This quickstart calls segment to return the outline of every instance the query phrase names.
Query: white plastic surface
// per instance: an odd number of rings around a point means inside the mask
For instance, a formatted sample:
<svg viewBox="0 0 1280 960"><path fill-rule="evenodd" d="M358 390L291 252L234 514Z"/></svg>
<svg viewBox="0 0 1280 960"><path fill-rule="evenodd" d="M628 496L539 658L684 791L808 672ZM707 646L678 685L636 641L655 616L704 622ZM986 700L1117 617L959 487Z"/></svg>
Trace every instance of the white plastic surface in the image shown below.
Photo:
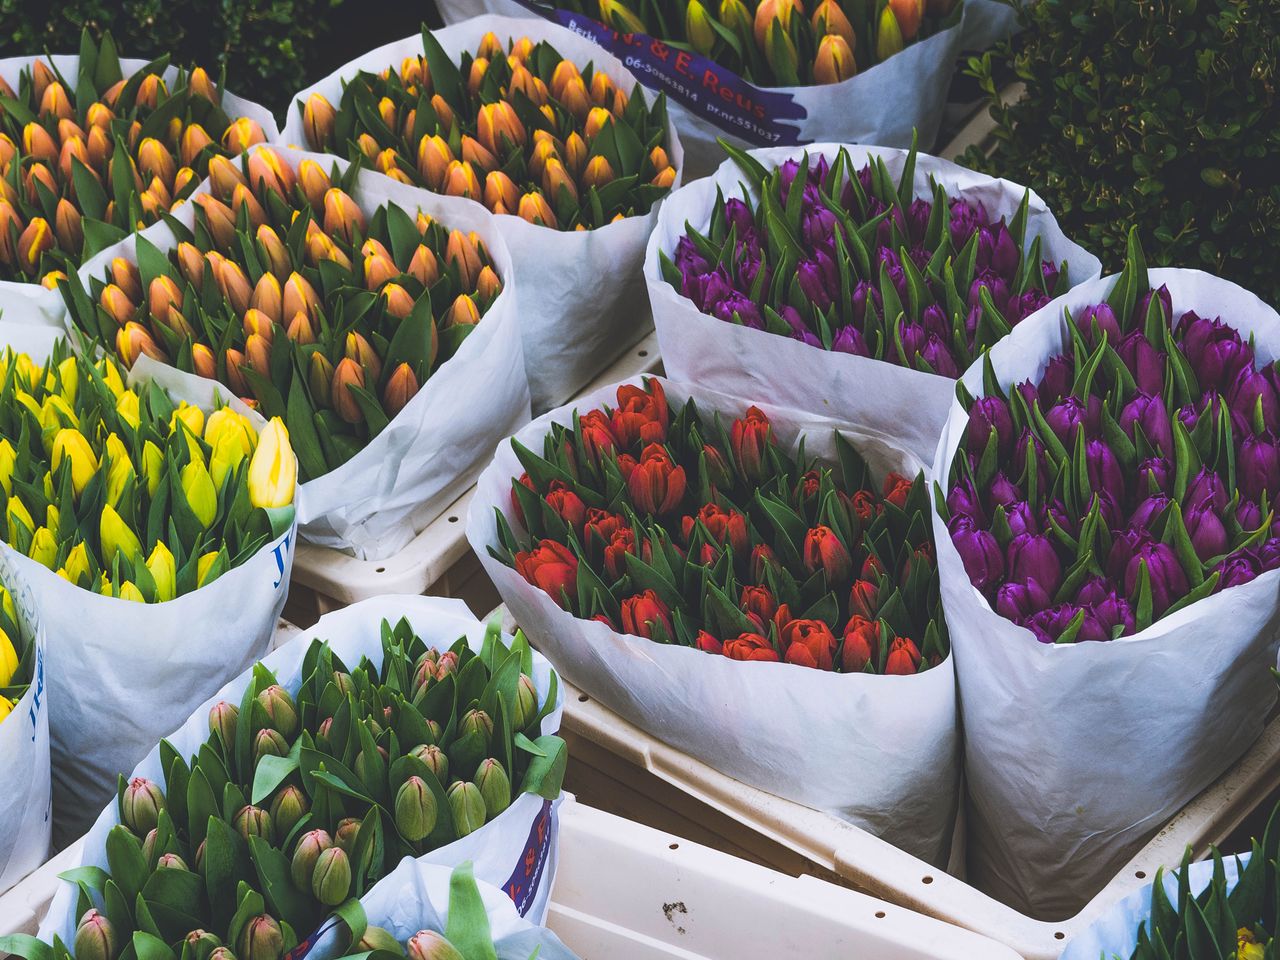
<svg viewBox="0 0 1280 960"><path fill-rule="evenodd" d="M384 593L424 593L444 577L469 551L465 536L465 520L475 487L459 485L456 499L401 551L383 560L362 560L332 549L306 543L299 543L293 571L294 582L338 604L352 603ZM659 363L656 335L651 331L615 359L582 391L586 394L605 384L655 370Z"/></svg>

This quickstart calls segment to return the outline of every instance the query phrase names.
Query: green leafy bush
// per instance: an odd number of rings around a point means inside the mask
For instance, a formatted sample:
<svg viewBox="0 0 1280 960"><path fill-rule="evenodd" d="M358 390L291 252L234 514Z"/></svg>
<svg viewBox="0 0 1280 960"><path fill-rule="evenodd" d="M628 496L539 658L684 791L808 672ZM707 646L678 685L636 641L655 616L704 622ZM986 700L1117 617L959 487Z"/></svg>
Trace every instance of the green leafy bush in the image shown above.
<svg viewBox="0 0 1280 960"><path fill-rule="evenodd" d="M317 67L331 32L332 9L339 0L95 0L61 0L53 5L41 0L0 0L0 57L77 52L82 24L96 36L110 29L122 56L149 59L171 52L174 63L203 65L216 79L223 67L232 92L278 110L285 106L290 96L318 74ZM352 48L347 57L362 51Z"/></svg>
<svg viewBox="0 0 1280 960"><path fill-rule="evenodd" d="M1020 13L1025 30L1000 50L969 61L969 69L991 98L1000 146L989 159L973 149L962 160L972 167L1026 184L1042 194L1068 234L1101 257L1108 268L1119 269L1130 225L1137 225L1151 264L1196 267L1230 278L1272 303L1280 303L1280 232L1275 229L1280 203L1280 102L1276 86L1280 60L1280 2L1269 0L1033 0ZM1008 67L1026 84L1026 97L1010 107L998 106L995 76Z"/></svg>

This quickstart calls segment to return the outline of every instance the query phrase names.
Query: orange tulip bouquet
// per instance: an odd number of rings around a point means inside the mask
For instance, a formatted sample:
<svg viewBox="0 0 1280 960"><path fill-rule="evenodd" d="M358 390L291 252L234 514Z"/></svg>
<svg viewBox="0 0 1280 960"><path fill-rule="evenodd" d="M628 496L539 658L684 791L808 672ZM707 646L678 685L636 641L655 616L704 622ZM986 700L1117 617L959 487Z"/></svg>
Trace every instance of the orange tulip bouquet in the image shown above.
<svg viewBox="0 0 1280 960"><path fill-rule="evenodd" d="M602 390L536 421L505 445L480 481L468 534L516 619L578 687L641 726L740 780L862 823L922 856L936 857L954 792L954 711L948 643L929 528L928 489L912 457L817 417L806 421L729 397L649 378ZM787 770L773 767L751 746L769 735L776 748L778 729L793 730L822 750L786 749ZM908 831L896 820L904 803L918 812ZM736 703L731 722L708 706ZM884 809L874 805L895 794L902 800ZM856 741L838 733L858 729Z"/></svg>

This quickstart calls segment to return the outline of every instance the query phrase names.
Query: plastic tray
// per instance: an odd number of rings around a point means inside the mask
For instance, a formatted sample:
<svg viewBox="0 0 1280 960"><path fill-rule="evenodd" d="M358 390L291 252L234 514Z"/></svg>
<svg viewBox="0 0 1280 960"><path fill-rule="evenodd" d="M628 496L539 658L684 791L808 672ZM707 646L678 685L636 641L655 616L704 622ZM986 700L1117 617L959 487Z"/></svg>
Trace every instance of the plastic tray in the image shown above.
<svg viewBox="0 0 1280 960"><path fill-rule="evenodd" d="M822 957L855 956L862 960L1018 960L1012 951L978 935L811 877L790 877L569 800L562 808L558 874L548 924L584 960L692 960L731 957ZM80 852L77 842L0 899L0 933L34 933L56 889L58 873L75 865Z"/></svg>
<svg viewBox="0 0 1280 960"><path fill-rule="evenodd" d="M567 784L583 801L755 861L790 875L813 874L969 929L1008 945L1029 960L1054 960L1068 939L1114 901L1146 883L1159 866L1177 867L1188 845L1199 856L1212 844L1222 845L1280 785L1280 720L1272 720L1261 738L1237 764L1173 818L1075 917L1056 923L1037 921L986 895L955 876L936 869L856 827L825 814L750 787L724 775L653 738L571 687L567 687L562 735L569 743L570 765ZM962 829L951 862L963 864Z"/></svg>
<svg viewBox="0 0 1280 960"><path fill-rule="evenodd" d="M300 542L296 548L287 616L296 622L310 623L327 611L374 596L393 593L414 594L428 593L458 597L467 601L473 610L487 610L499 601L495 592L481 572L479 562L472 556L465 537L465 518L473 493L473 487L461 492L455 501L398 554L380 561L361 560L335 550ZM582 392L587 393L603 385L657 369L659 361L656 335L651 331L607 366Z"/></svg>

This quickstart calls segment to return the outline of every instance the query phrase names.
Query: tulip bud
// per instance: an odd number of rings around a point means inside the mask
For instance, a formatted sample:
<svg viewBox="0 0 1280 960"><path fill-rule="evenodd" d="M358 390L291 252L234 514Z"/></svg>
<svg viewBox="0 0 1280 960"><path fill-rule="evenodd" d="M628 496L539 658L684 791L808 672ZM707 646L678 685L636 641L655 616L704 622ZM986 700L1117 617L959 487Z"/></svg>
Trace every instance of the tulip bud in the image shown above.
<svg viewBox="0 0 1280 960"><path fill-rule="evenodd" d="M233 191L231 202L231 208L238 217L242 209L246 210L250 226L254 228L265 224L267 217L265 209L247 186L243 184L237 184Z"/></svg>
<svg viewBox="0 0 1280 960"><path fill-rule="evenodd" d="M449 765L447 756L439 746L434 743L419 745L410 751L409 755L421 760L432 772L441 783L447 782Z"/></svg>
<svg viewBox="0 0 1280 960"><path fill-rule="evenodd" d="M201 528L207 530L212 524L217 512L217 494L211 475L203 463L193 460L180 470L180 484L188 506Z"/></svg>
<svg viewBox="0 0 1280 960"><path fill-rule="evenodd" d="M159 814L166 806L166 799L160 787L151 781L140 777L135 777L126 785L121 801L121 817L123 824L139 837L143 837L157 826Z"/></svg>
<svg viewBox="0 0 1280 960"><path fill-rule="evenodd" d="M443 192L450 196L459 196L477 200L482 199L482 189L474 169L469 162L453 160L449 163L443 183Z"/></svg>
<svg viewBox="0 0 1280 960"><path fill-rule="evenodd" d="M324 96L318 93L311 93L302 109L303 125L306 138L311 149L323 152L328 146L334 134L336 122L336 110Z"/></svg>
<svg viewBox="0 0 1280 960"><path fill-rule="evenodd" d="M606 185L614 179L614 172L608 160L603 155L594 157L590 160L583 175L583 186L589 189L594 188L598 189Z"/></svg>
<svg viewBox="0 0 1280 960"><path fill-rule="evenodd" d="M297 471L297 461L290 445L287 431L280 417L273 417L262 432L250 463L247 483L252 506L271 509L282 507L293 502ZM258 696L261 701L270 694L274 707L268 709L268 713L277 729L287 737L292 737L297 722L296 711L288 694L278 687L272 687Z"/></svg>
<svg viewBox="0 0 1280 960"><path fill-rule="evenodd" d="M266 138L261 126L251 119L242 116L229 125L223 135L222 142L229 152L236 154L242 153L250 147L265 142Z"/></svg>
<svg viewBox="0 0 1280 960"><path fill-rule="evenodd" d="M236 734L239 712L237 707L226 701L220 701L210 710L209 719L210 735L218 733L225 748L231 749L236 741Z"/></svg>
<svg viewBox="0 0 1280 960"><path fill-rule="evenodd" d="M47 86L40 99L39 116L47 117L70 118L75 113L65 89L60 82L55 81Z"/></svg>
<svg viewBox="0 0 1280 960"><path fill-rule="evenodd" d="M377 254L364 257L363 268L366 289L373 292L377 291L387 282L400 275L400 271L389 257Z"/></svg>
<svg viewBox="0 0 1280 960"><path fill-rule="evenodd" d="M289 693L277 684L273 684L258 694L257 699L266 712L270 726L290 741L297 732L298 718L296 706ZM264 430L264 443L266 441Z"/></svg>
<svg viewBox="0 0 1280 960"><path fill-rule="evenodd" d="M319 298L315 290L309 282L298 273L292 272L284 283L282 301L282 316L293 317L301 311L311 317L319 307Z"/></svg>
<svg viewBox="0 0 1280 960"><path fill-rule="evenodd" d="M103 506L100 518L100 540L102 548L102 559L109 566L117 553L122 554L127 561L131 562L141 553L141 547L136 535L126 524L114 508L108 504ZM10 498L12 503L17 498Z"/></svg>
<svg viewBox="0 0 1280 960"><path fill-rule="evenodd" d="M813 31L819 38L829 35L839 36L851 50L856 46L856 34L852 25L837 0L822 0L815 9L811 19Z"/></svg>
<svg viewBox="0 0 1280 960"><path fill-rule="evenodd" d="M924 0L888 0L888 6L892 8L903 38L906 43L912 41L918 33L924 13Z"/></svg>
<svg viewBox="0 0 1280 960"><path fill-rule="evenodd" d="M278 151L269 147L260 147L251 153L247 162L247 174L250 187L260 196L264 190L271 190L284 199L289 200L298 178L293 169Z"/></svg>
<svg viewBox="0 0 1280 960"><path fill-rule="evenodd" d="M277 921L269 916L262 915L250 919L243 928L240 935L236 957L240 960L280 960L284 953L284 944L282 931Z"/></svg>
<svg viewBox="0 0 1280 960"><path fill-rule="evenodd" d="M480 322L480 315L477 305L471 296L461 293L454 301L445 315L442 322L442 327L447 328L455 326L473 326Z"/></svg>
<svg viewBox="0 0 1280 960"><path fill-rule="evenodd" d="M310 891L317 862L321 854L334 846L332 838L326 831L318 829L307 832L299 838L292 857L290 869L293 882L300 890Z"/></svg>
<svg viewBox="0 0 1280 960"><path fill-rule="evenodd" d="M505 172L495 170L488 173L485 178L483 201L490 210L496 213L513 213L518 206L519 198L519 192L517 186Z"/></svg>
<svg viewBox="0 0 1280 960"><path fill-rule="evenodd" d="M45 90L48 86L56 81L56 75L47 63L38 59L32 66L32 89L34 98L38 101L42 97ZM123 87L123 80L119 83Z"/></svg>
<svg viewBox="0 0 1280 960"><path fill-rule="evenodd" d="M55 219L55 233L59 246L65 251L78 254L82 248L83 238L83 233L80 214L71 202L64 197L59 200L56 208Z"/></svg>
<svg viewBox="0 0 1280 960"><path fill-rule="evenodd" d="M262 808L252 805L245 805L238 811L233 819L233 827L246 841L255 836L271 842L273 834L273 827L269 813Z"/></svg>
<svg viewBox="0 0 1280 960"><path fill-rule="evenodd" d="M34 276L38 271L41 258L55 246L55 236L48 222L42 217L33 217L18 238L17 257L19 267L30 276Z"/></svg>
<svg viewBox="0 0 1280 960"><path fill-rule="evenodd" d="M69 460L74 494L79 496L87 484L97 472L99 468L99 461L86 439L78 430L70 428L58 429L53 441L51 466L55 472L59 470L64 458Z"/></svg>
<svg viewBox="0 0 1280 960"><path fill-rule="evenodd" d="M818 51L814 63L813 75L816 83L827 84L842 82L857 73L853 51L841 36L829 33L819 41Z"/></svg>
<svg viewBox="0 0 1280 960"><path fill-rule="evenodd" d="M216 154L210 158L208 165L208 173L211 183L212 190L217 197L225 200L230 198L236 186L247 183L237 164L221 154Z"/></svg>
<svg viewBox="0 0 1280 960"><path fill-rule="evenodd" d="M482 761L475 775L474 781L484 801L488 820L493 820L511 804L511 783L505 771L497 759L490 758Z"/></svg>
<svg viewBox="0 0 1280 960"><path fill-rule="evenodd" d="M880 15L876 41L876 55L880 62L903 50L904 43L902 30L895 15L893 5L887 5Z"/></svg>
<svg viewBox="0 0 1280 960"><path fill-rule="evenodd" d="M407 943L407 955L410 960L466 960L463 956L442 933L428 930L423 930L414 935Z"/></svg>
<svg viewBox="0 0 1280 960"><path fill-rule="evenodd" d="M473 733L481 733L486 743L490 742L494 727L492 719L485 711L476 708L468 711L461 719L459 726L459 736L466 736Z"/></svg>
<svg viewBox="0 0 1280 960"><path fill-rule="evenodd" d="M271 806L270 817L280 837L287 838L295 826L309 810L309 805L305 795L297 786L288 785L277 794Z"/></svg>
<svg viewBox="0 0 1280 960"><path fill-rule="evenodd" d="M437 820L436 798L421 778L417 776L410 776L397 791L394 803L394 818L397 829L406 840L416 843L424 839L434 830Z"/></svg>
<svg viewBox="0 0 1280 960"><path fill-rule="evenodd" d="M519 679L513 711L513 725L515 730L523 732L538 715L538 696L535 684L529 676L522 673Z"/></svg>
<svg viewBox="0 0 1280 960"><path fill-rule="evenodd" d="M154 138L148 137L141 142L138 149L138 168L149 176L159 178L167 187L171 185L176 174L177 164L172 155L164 145Z"/></svg>
<svg viewBox="0 0 1280 960"><path fill-rule="evenodd" d="M210 194L198 194L192 199L200 208L207 229L217 247L224 250L230 249L235 240L236 226L235 215L229 207Z"/></svg>
<svg viewBox="0 0 1280 960"><path fill-rule="evenodd" d="M210 379L216 379L216 362L211 350L204 344L197 343L192 346L192 360L194 372L198 375Z"/></svg>
<svg viewBox="0 0 1280 960"><path fill-rule="evenodd" d="M446 141L438 135L423 136L419 143L417 153L417 168L427 186L437 191L442 188L449 168L455 159Z"/></svg>
<svg viewBox="0 0 1280 960"><path fill-rule="evenodd" d="M459 837L466 836L483 826L486 820L486 803L477 786L472 782L458 781L451 785L447 792L456 832Z"/></svg>
<svg viewBox="0 0 1280 960"><path fill-rule="evenodd" d="M362 822L359 818L345 818L339 822L334 839L336 845L347 853L349 857L353 855L355 845Z"/></svg>
<svg viewBox="0 0 1280 960"><path fill-rule="evenodd" d="M376 951L390 952L402 957L406 954L404 949L396 938L386 930L377 926L370 925L366 927L364 934L351 950L356 953Z"/></svg>
<svg viewBox="0 0 1280 960"><path fill-rule="evenodd" d="M176 561L172 554L164 543L158 541L146 561L146 565L155 583L156 602L164 602L174 599L176 594Z"/></svg>
<svg viewBox="0 0 1280 960"><path fill-rule="evenodd" d="M106 916L95 909L90 909L84 915L77 926L74 939L74 956L80 960L115 960L117 953L117 940L114 928Z"/></svg>
<svg viewBox="0 0 1280 960"><path fill-rule="evenodd" d="M164 853L156 860L156 870L169 869L190 872L186 863L179 855L172 853Z"/></svg>
<svg viewBox="0 0 1280 960"><path fill-rule="evenodd" d="M318 406L327 407L332 405L332 382L335 376L335 371L332 364L319 352L314 352L308 362L308 384L313 400Z"/></svg>
<svg viewBox="0 0 1280 960"><path fill-rule="evenodd" d="M52 162L57 160L59 154L58 147L52 136L43 126L35 122L30 122L24 127L22 132L23 152L37 161Z"/></svg>
<svg viewBox="0 0 1280 960"><path fill-rule="evenodd" d="M420 388L418 381L408 363L401 363L393 371L389 377L383 391L383 404L388 415L394 417L401 411L416 394Z"/></svg>

